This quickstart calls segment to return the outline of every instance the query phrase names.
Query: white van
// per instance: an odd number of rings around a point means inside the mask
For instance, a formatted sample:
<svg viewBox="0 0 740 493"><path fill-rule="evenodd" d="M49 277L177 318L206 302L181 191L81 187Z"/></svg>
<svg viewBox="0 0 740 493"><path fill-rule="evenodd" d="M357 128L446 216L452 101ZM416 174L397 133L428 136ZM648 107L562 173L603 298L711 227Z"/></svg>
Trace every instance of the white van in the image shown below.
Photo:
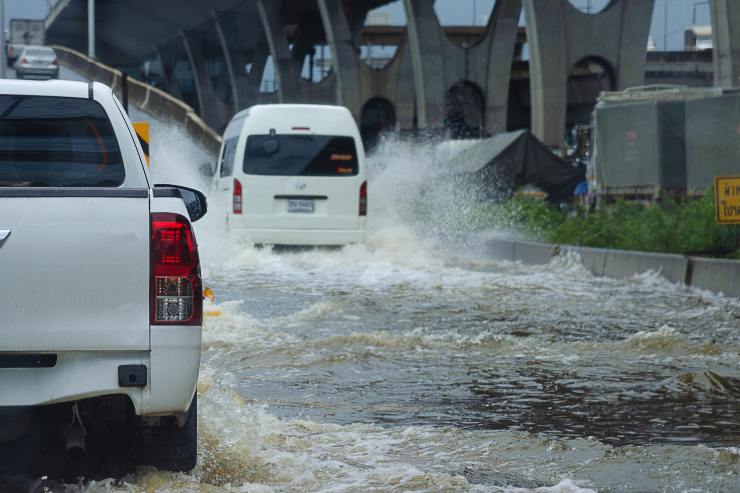
<svg viewBox="0 0 740 493"><path fill-rule="evenodd" d="M281 104L253 106L235 115L225 131L216 177L217 203L226 210L226 220L230 230L244 233L253 244L293 245L340 245L366 242L367 190L364 149L357 126L349 110L336 106Z"/></svg>

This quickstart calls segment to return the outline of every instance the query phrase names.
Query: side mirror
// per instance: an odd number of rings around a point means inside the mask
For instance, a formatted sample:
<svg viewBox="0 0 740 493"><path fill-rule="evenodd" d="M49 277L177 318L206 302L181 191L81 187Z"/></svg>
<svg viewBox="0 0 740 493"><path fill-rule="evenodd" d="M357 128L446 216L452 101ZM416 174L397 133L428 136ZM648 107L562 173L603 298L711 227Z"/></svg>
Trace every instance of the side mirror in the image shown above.
<svg viewBox="0 0 740 493"><path fill-rule="evenodd" d="M176 197L182 199L186 207L191 221L195 222L202 218L207 212L207 200L205 195L200 191L187 187L177 185L161 184L154 184L154 197Z"/></svg>

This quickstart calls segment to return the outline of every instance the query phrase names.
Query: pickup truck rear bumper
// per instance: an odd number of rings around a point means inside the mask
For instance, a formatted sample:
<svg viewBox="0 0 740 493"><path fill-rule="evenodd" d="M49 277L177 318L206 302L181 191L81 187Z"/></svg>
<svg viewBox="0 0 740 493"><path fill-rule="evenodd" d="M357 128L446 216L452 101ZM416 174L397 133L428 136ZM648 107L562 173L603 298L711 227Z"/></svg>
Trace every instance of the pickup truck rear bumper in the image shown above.
<svg viewBox="0 0 740 493"><path fill-rule="evenodd" d="M124 394L130 398L138 415L165 415L187 411L196 388L200 359L201 328L189 326L158 326L151 328L151 349L147 351L65 351L57 353L56 363L53 367L19 368L0 368L0 406L34 406L60 403L107 395ZM146 386L122 386L119 380L119 367L129 365L143 365L147 368Z"/></svg>

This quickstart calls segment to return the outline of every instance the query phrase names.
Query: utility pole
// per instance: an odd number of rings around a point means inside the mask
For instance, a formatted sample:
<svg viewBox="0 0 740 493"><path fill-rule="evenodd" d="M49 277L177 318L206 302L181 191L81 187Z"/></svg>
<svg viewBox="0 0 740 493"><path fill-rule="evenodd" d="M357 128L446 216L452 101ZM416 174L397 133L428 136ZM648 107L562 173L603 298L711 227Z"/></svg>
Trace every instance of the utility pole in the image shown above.
<svg viewBox="0 0 740 493"><path fill-rule="evenodd" d="M473 27L477 26L477 1L475 0L473 0L473 4L472 23Z"/></svg>
<svg viewBox="0 0 740 493"><path fill-rule="evenodd" d="M5 0L0 0L0 25L2 28L2 34L0 37L0 78L5 79L7 74L6 75L7 59L7 51L5 35Z"/></svg>
<svg viewBox="0 0 740 493"><path fill-rule="evenodd" d="M663 50L664 52L668 51L667 48L668 26L668 0L665 0L664 5L664 29Z"/></svg>
<svg viewBox="0 0 740 493"><path fill-rule="evenodd" d="M95 30L95 0L88 0L88 55L91 59L96 57L95 47L96 49L95 42L96 33Z"/></svg>

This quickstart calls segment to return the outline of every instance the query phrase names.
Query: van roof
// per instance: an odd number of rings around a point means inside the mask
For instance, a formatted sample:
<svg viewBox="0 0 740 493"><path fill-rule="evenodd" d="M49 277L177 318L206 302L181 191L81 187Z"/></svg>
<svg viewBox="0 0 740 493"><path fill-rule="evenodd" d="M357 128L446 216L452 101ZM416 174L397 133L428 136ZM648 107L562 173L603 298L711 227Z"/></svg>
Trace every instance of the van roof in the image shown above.
<svg viewBox="0 0 740 493"><path fill-rule="evenodd" d="M248 134L267 133L272 129L281 134L300 133L306 133L318 135L350 136L359 141L360 135L354 117L348 109L342 106L320 105L285 104L276 104L272 105L255 105L234 116L224 133L224 138L231 138L244 132Z"/></svg>
<svg viewBox="0 0 740 493"><path fill-rule="evenodd" d="M233 118L236 119L251 114L267 112L271 112L277 109L282 110L308 110L328 112L333 112L337 114L348 115L352 115L346 107L335 105L298 104L263 104L261 105L255 105L245 109L236 114Z"/></svg>

